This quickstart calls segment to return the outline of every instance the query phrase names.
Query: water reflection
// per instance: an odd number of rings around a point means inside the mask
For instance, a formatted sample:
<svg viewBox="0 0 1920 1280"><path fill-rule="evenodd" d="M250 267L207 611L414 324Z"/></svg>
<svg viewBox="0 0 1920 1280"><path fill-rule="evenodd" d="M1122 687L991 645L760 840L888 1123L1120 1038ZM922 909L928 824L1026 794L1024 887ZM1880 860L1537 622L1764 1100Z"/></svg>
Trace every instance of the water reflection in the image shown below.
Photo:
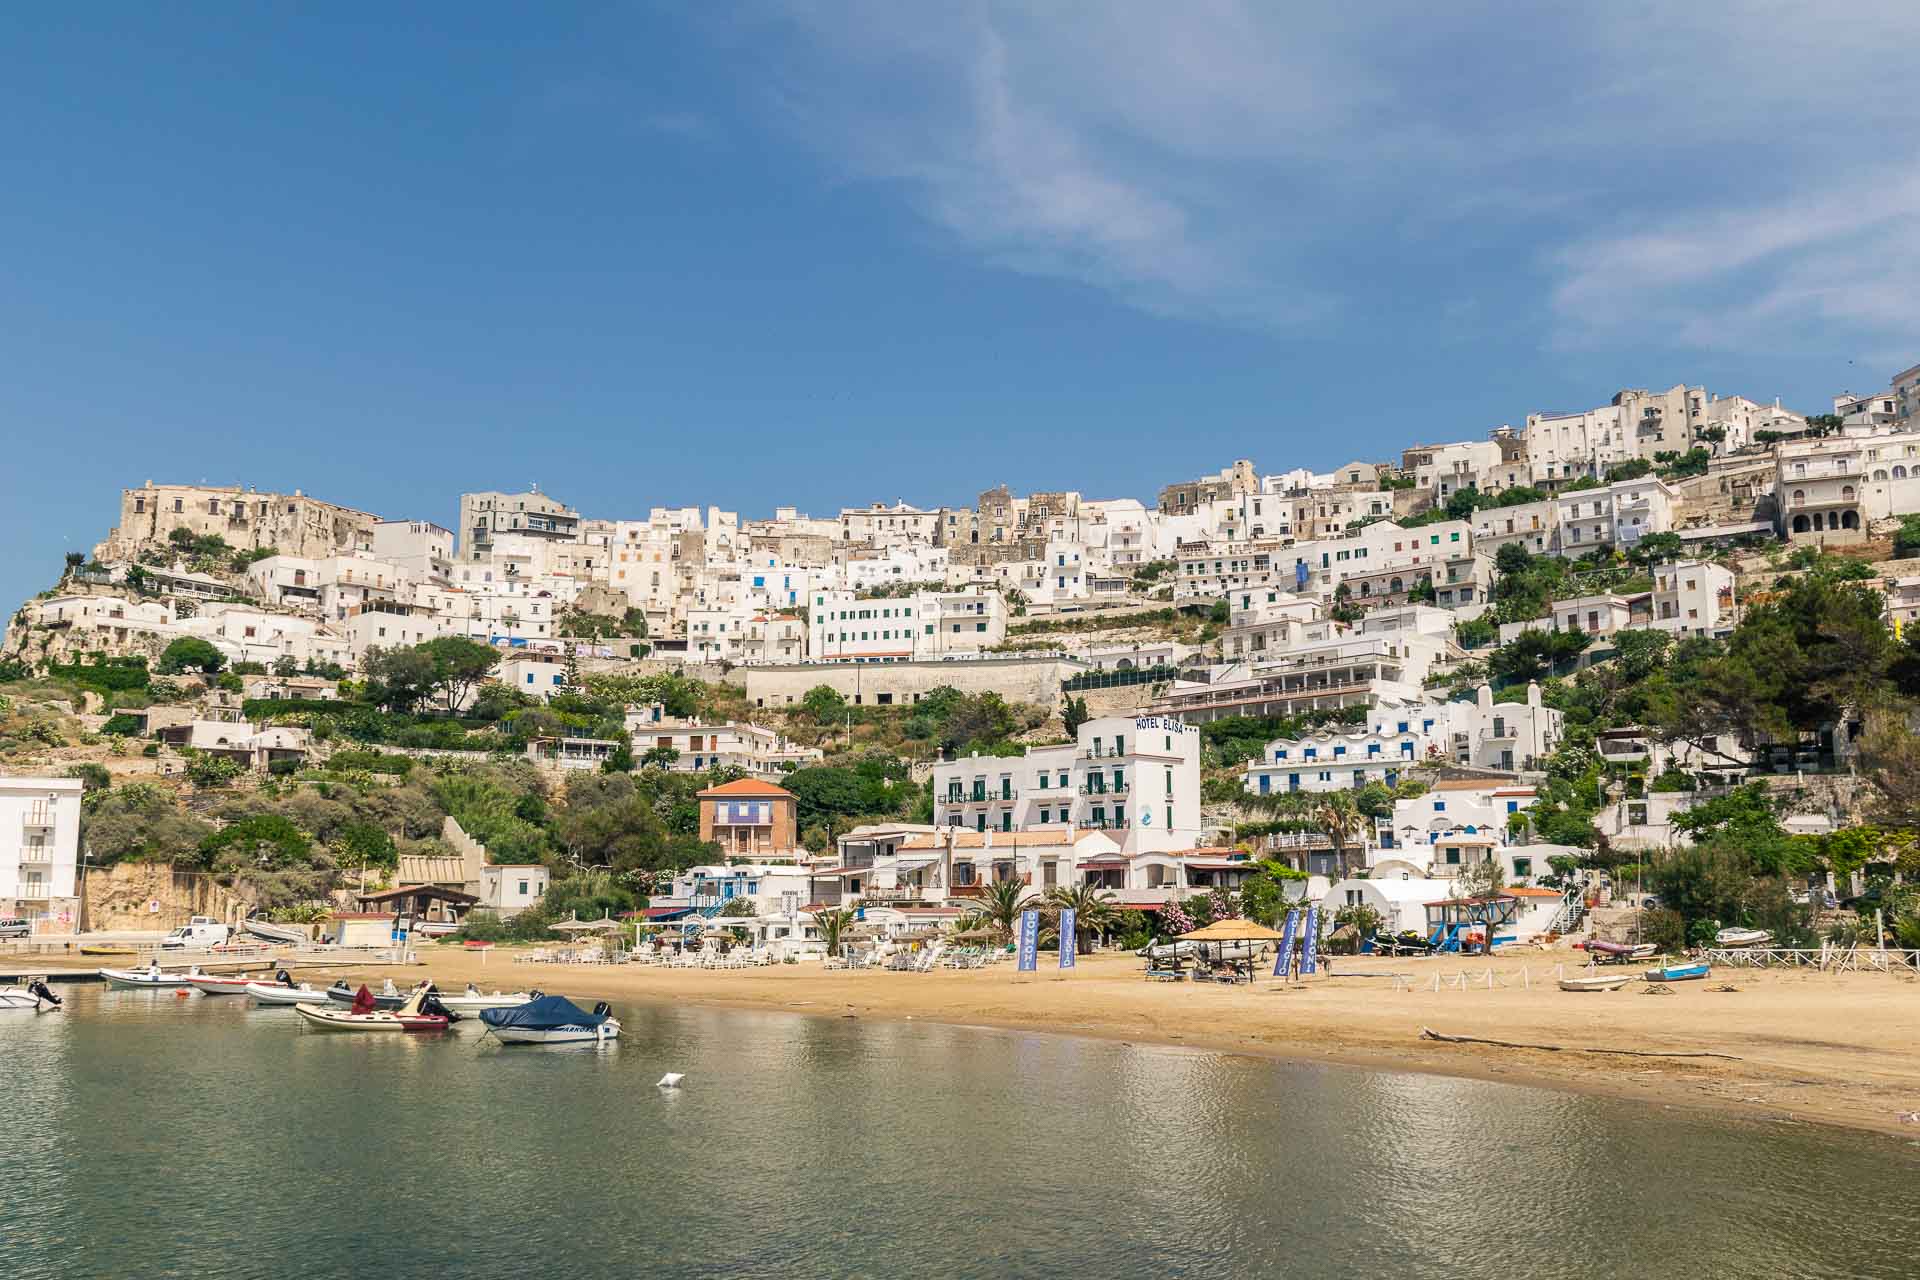
<svg viewBox="0 0 1920 1280"><path fill-rule="evenodd" d="M240 999L77 991L70 1014L0 1019L0 1129L10 1143L0 1190L0 1235L11 1276L379 1274L756 1275L1245 1275L1453 1276L1490 1265L1532 1277L1665 1273L1758 1276L1909 1274L1920 1235L1905 1208L1914 1162L1887 1144L1754 1127L1482 1082L1283 1064L1180 1050L929 1024L653 1007L620 1010L624 1038L612 1046L502 1046L467 1026L436 1036L312 1032L288 1009L255 1008ZM1849 1227L1837 1231L1805 1186L1826 1186L1849 1205ZM687 1074L680 1092L653 1087L665 1071Z"/></svg>

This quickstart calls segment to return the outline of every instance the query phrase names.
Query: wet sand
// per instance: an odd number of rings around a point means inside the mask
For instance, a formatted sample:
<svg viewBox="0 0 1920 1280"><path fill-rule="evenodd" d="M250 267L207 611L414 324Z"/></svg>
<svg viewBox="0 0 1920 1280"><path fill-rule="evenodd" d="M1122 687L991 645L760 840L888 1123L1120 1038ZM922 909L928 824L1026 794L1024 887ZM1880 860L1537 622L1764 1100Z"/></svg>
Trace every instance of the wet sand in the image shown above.
<svg viewBox="0 0 1920 1280"><path fill-rule="evenodd" d="M1710 979L1660 987L1639 981L1609 994L1559 991L1555 967L1580 972L1581 954L1569 951L1428 960L1338 957L1334 975L1290 985L1264 976L1250 986L1148 982L1131 955L1084 957L1073 972L1047 968L1022 976L1008 962L986 970L915 973L825 971L816 963L739 971L518 963L507 948L485 955L428 945L420 968L387 971L398 981L423 971L447 988L473 981L486 990L531 988L597 999L691 1004L823 1016L910 1020L1063 1033L1396 1070L1431 1072L1602 1093L1660 1104L1726 1108L1756 1119L1872 1130L1920 1141L1920 1122L1902 1118L1920 1111L1920 979L1912 971L1839 973L1717 969ZM1561 1051L1442 1043L1422 1038L1423 1027L1445 1034L1562 1047ZM1588 1048L1730 1055L1730 1059L1578 1053Z"/></svg>

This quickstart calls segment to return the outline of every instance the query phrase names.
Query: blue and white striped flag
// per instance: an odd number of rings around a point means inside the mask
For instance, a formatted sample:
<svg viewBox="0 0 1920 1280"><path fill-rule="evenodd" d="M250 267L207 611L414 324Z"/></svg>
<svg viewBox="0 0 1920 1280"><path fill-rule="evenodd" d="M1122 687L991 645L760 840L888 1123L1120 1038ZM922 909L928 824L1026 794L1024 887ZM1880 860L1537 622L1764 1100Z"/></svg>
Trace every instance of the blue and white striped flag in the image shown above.
<svg viewBox="0 0 1920 1280"><path fill-rule="evenodd" d="M1317 907L1310 907L1306 915L1300 972L1303 976L1315 974L1317 968Z"/></svg>
<svg viewBox="0 0 1920 1280"><path fill-rule="evenodd" d="M1059 942L1059 969L1074 968L1077 949L1077 911L1072 908L1063 908L1060 913L1058 926Z"/></svg>
<svg viewBox="0 0 1920 1280"><path fill-rule="evenodd" d="M1299 915L1298 910L1289 910L1284 924L1273 976L1283 978L1288 976L1292 951Z"/></svg>

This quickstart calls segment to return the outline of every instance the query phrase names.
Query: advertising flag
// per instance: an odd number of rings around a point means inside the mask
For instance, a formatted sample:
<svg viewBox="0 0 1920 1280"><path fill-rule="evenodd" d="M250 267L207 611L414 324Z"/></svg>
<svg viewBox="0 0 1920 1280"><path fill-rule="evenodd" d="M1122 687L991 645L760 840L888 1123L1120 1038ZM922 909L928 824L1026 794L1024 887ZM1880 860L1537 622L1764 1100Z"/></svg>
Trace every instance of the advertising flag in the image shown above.
<svg viewBox="0 0 1920 1280"><path fill-rule="evenodd" d="M1273 976L1283 978L1288 976L1299 915L1299 910L1289 910L1284 924Z"/></svg>
<svg viewBox="0 0 1920 1280"><path fill-rule="evenodd" d="M1036 909L1021 912L1017 935L1017 970L1021 972L1032 972L1037 970L1038 934L1039 913Z"/></svg>
<svg viewBox="0 0 1920 1280"><path fill-rule="evenodd" d="M1318 911L1317 907L1310 907L1306 913L1300 972L1303 976L1315 974L1317 968L1317 923Z"/></svg>
<svg viewBox="0 0 1920 1280"><path fill-rule="evenodd" d="M1077 949L1077 910L1070 908L1063 908L1060 914L1058 930L1059 934L1059 969L1074 968Z"/></svg>

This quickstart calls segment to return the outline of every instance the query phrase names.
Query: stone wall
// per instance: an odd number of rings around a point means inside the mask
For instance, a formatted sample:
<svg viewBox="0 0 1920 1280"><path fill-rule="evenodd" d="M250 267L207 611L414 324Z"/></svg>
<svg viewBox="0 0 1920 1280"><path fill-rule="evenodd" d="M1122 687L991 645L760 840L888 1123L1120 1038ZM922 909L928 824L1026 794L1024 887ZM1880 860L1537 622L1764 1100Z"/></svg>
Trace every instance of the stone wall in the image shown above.
<svg viewBox="0 0 1920 1280"><path fill-rule="evenodd" d="M167 930L187 922L195 914L235 923L246 916L251 906L205 873L175 869L164 864L122 863L109 868L89 868L85 874L84 923L89 930Z"/></svg>
<svg viewBox="0 0 1920 1280"><path fill-rule="evenodd" d="M756 708L781 708L798 704L807 691L819 685L828 685L859 706L908 705L943 685L970 694L997 692L1007 701L1057 709L1062 682L1089 669L1084 663L1060 657L902 663L829 663L735 668L729 678L744 682L749 703Z"/></svg>

